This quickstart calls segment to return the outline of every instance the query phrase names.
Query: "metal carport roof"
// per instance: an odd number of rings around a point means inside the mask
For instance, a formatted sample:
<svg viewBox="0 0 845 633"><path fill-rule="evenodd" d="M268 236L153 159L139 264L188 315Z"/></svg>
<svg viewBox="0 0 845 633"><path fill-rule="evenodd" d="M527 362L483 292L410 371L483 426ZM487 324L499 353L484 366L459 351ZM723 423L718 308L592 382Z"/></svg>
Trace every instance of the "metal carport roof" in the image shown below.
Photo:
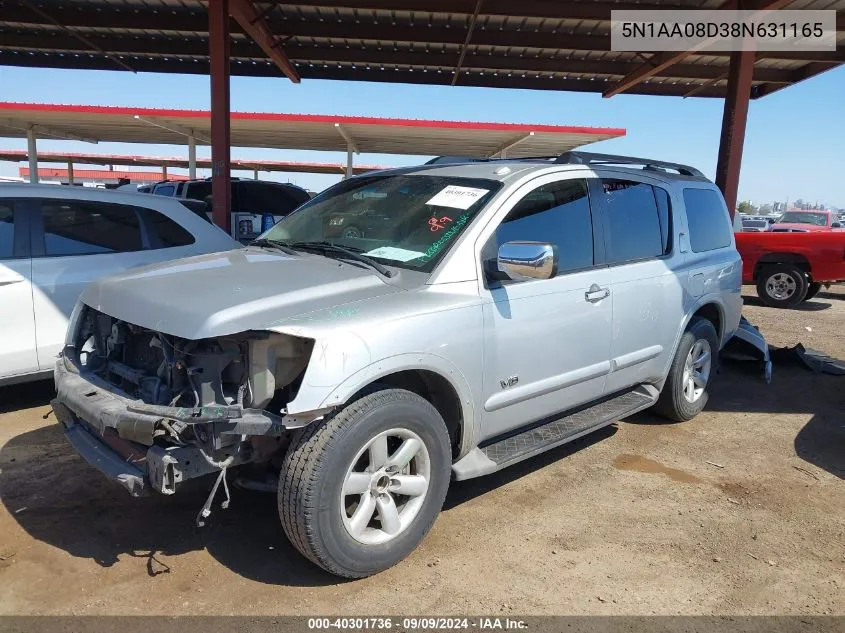
<svg viewBox="0 0 845 633"><path fill-rule="evenodd" d="M190 163L185 157L174 157L95 154L68 152L49 152L37 151L37 158L40 163L64 163L105 166L105 165L138 167L142 166L188 168ZM339 163L288 161L274 161L250 159L231 159L231 167L235 170L256 170L262 172L306 173L340 175L345 172L346 166ZM22 162L28 160L30 154L24 150L0 150L0 161ZM382 166L356 164L353 168L355 174L359 174L387 168ZM196 168L211 168L211 158L197 158Z"/></svg>
<svg viewBox="0 0 845 633"><path fill-rule="evenodd" d="M338 151L347 150L348 138L357 152L429 155L490 156L505 151L510 158L558 154L589 143L625 135L625 129L574 126L540 125L296 114L231 112L231 146L236 147L252 147ZM193 136L198 143L209 143L211 116L209 111L17 103L0 102L0 136L25 138L31 125L40 137L78 140L175 144L185 144L187 136Z"/></svg>
<svg viewBox="0 0 845 633"><path fill-rule="evenodd" d="M724 0L682 0L638 2L547 0L301 0L294 2L255 2L232 0L231 71L237 75L280 76L286 67L289 75L306 79L335 79L600 92L608 96L619 92L661 95L725 96L730 53L647 54L610 51L610 13L612 9L712 9L726 7ZM208 3L197 0L5 0L0 3L0 64L28 66L209 74L209 38ZM755 61L752 95L754 99L844 63L845 0L745 0L742 8L837 9L840 48L832 53L788 51L759 53Z"/></svg>

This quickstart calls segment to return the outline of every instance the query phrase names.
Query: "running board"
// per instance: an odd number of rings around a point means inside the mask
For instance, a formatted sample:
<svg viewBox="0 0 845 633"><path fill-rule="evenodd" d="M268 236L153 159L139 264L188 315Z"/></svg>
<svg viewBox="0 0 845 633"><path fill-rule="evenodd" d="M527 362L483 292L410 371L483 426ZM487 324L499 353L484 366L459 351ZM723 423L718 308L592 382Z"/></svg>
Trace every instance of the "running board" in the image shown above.
<svg viewBox="0 0 845 633"><path fill-rule="evenodd" d="M651 385L641 385L631 390L538 426L534 426L522 432L475 449L453 465L453 480L463 480L491 473L585 435L651 406L658 400L659 390Z"/></svg>

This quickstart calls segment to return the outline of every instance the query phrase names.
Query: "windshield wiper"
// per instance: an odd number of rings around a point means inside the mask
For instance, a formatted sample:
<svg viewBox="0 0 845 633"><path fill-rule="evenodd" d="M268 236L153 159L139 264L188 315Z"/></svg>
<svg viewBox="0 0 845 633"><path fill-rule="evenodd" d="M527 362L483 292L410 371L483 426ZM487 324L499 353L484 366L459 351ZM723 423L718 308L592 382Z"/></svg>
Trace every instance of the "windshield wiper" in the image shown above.
<svg viewBox="0 0 845 633"><path fill-rule="evenodd" d="M384 276L388 278L393 277L393 272L385 266L366 256L349 248L342 247L329 242L321 241L305 241L301 242L286 242L285 246L294 249L310 249L320 251L324 254L331 253L335 253L340 254L347 258L365 263Z"/></svg>
<svg viewBox="0 0 845 633"><path fill-rule="evenodd" d="M282 243L264 238L257 239L249 243L248 246L256 246L274 249L290 255L295 255L296 253L292 248Z"/></svg>

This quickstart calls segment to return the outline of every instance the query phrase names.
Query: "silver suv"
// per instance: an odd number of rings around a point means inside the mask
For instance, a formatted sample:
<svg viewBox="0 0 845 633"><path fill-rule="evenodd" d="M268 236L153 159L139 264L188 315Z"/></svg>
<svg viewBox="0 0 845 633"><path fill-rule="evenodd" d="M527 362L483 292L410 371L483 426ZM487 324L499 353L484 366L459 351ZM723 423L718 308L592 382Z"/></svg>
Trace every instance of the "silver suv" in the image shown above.
<svg viewBox="0 0 845 633"><path fill-rule="evenodd" d="M717 188L694 169L682 165L616 156L568 153L553 160L442 162L350 178L323 192L244 249L180 260L106 278L89 288L74 311L64 350L55 370L58 396L53 405L70 441L85 458L136 496L149 489L172 495L185 480L206 475L217 477L197 520L205 520L219 491L228 499L227 470L238 467L243 478L275 483L281 524L294 547L319 566L342 577L364 577L396 564L418 546L442 507L449 483L491 473L650 407L673 420L689 420L705 406L719 350L739 325L741 269L727 208ZM367 229L349 234L342 229L352 221Z"/></svg>

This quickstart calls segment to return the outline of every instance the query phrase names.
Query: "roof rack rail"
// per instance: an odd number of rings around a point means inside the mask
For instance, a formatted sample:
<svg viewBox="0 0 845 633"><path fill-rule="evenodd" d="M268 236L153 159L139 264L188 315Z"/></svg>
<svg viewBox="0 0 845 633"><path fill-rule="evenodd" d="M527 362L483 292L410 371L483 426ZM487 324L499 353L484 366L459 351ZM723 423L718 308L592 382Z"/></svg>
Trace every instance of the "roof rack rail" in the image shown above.
<svg viewBox="0 0 845 633"><path fill-rule="evenodd" d="M670 169L675 170L681 175L705 178L704 174L695 168L682 164L663 161L617 155L571 151L562 154L554 161L559 164L578 164L582 165L601 164L640 165L647 169Z"/></svg>
<svg viewBox="0 0 845 633"><path fill-rule="evenodd" d="M424 165L446 164L476 162L486 162L490 159L473 157L451 156L437 156L425 162Z"/></svg>

